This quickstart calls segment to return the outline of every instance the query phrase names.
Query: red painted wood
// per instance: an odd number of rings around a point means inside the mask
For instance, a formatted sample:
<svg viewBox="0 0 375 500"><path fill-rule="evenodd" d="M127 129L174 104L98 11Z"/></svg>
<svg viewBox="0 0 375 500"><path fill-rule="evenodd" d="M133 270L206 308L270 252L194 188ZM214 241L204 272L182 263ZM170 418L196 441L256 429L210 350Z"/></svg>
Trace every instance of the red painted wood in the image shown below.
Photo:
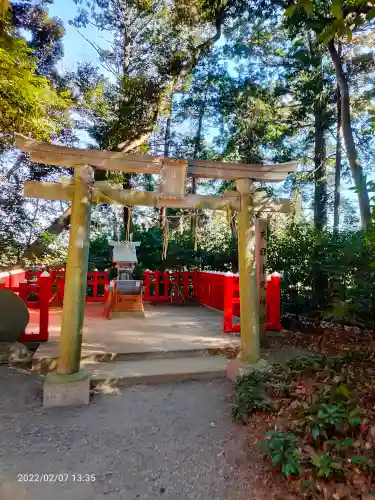
<svg viewBox="0 0 375 500"><path fill-rule="evenodd" d="M154 271L146 271L142 278L144 301L182 301L181 295L177 287L179 286L184 300L192 299L203 305L223 311L223 331L228 332L240 332L240 325L233 325L233 316L240 316L239 277L211 272L186 272L174 273ZM44 281L40 279L41 271L22 271L12 275L8 272L0 282L0 288L8 288L21 296L30 307L41 307L41 331L38 335L43 339L48 338L48 314L46 320L46 312L48 308L45 301L48 295L48 301L52 296L53 284L59 288L59 303L63 304L65 279L65 270L51 270L50 277ZM267 329L278 330L282 328L280 321L280 277L275 275L268 279L266 284L267 306ZM107 272L88 272L88 285L92 286L92 297L86 297L86 302L105 302L108 295L107 286L109 282ZM33 290L40 294L40 303L26 301ZM44 283L44 287L50 286L49 292L44 288L40 288L40 283ZM99 291L100 285L104 285L104 291ZM22 283L23 279L27 279L27 283ZM11 285L16 282L16 286Z"/></svg>
<svg viewBox="0 0 375 500"><path fill-rule="evenodd" d="M11 270L13 271L8 271L0 272L0 281L4 286L6 288L14 287L18 287L19 283L25 280L25 276L27 271L23 270Z"/></svg>
<svg viewBox="0 0 375 500"><path fill-rule="evenodd" d="M53 278L50 274L49 276L40 276L39 279L40 293L39 291L40 299L40 308L39 331L39 341L48 341L48 336L49 314L50 300L52 296L52 286Z"/></svg>
<svg viewBox="0 0 375 500"><path fill-rule="evenodd" d="M281 310L280 297L281 293L280 286L280 276L276 275L272 275L270 280L267 281L267 287L266 291L270 290L269 291L269 296L267 293L267 329L274 331L281 331L282 327L280 320Z"/></svg>

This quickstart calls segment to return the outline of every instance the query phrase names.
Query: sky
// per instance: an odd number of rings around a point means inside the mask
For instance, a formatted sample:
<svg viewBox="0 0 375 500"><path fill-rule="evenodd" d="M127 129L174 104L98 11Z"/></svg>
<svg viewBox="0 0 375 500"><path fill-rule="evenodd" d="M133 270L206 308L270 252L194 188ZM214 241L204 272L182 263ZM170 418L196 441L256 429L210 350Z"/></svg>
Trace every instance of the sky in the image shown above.
<svg viewBox="0 0 375 500"><path fill-rule="evenodd" d="M83 61L98 62L98 57L96 51L90 45L79 33L75 27L68 24L73 19L77 13L77 6L75 5L73 0L56 0L49 8L49 12L52 17L58 17L63 21L66 32L64 39L64 49L65 55L60 65L61 69L70 70L74 70L78 62ZM99 31L92 26L81 30L87 38L95 42L101 42Z"/></svg>

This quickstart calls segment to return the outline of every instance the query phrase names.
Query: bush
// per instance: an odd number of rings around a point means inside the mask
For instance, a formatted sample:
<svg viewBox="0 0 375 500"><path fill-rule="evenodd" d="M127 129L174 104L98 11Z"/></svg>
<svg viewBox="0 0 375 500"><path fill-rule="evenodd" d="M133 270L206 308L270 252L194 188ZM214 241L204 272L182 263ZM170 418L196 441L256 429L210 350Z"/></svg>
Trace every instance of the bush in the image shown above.
<svg viewBox="0 0 375 500"><path fill-rule="evenodd" d="M232 408L232 415L233 419L246 424L249 418L254 412L259 411L272 412L274 409L270 399L267 394L264 382L264 374L257 372L255 372L249 375L241 377L237 381L234 404Z"/></svg>
<svg viewBox="0 0 375 500"><path fill-rule="evenodd" d="M272 464L278 467L283 475L287 478L293 474L299 474L301 470L300 463L300 458L298 448L299 439L291 432L274 431L266 434L267 439L261 443L264 451L264 455L271 460Z"/></svg>
<svg viewBox="0 0 375 500"><path fill-rule="evenodd" d="M371 264L370 250L362 231L343 231L338 235L327 233L316 233L311 225L305 222L297 223L289 223L281 230L271 232L268 244L268 266L271 271L278 271L281 275L281 306L283 315L312 316L328 319L335 319L344 323L371 326L375 320L373 307L374 285L374 270Z"/></svg>

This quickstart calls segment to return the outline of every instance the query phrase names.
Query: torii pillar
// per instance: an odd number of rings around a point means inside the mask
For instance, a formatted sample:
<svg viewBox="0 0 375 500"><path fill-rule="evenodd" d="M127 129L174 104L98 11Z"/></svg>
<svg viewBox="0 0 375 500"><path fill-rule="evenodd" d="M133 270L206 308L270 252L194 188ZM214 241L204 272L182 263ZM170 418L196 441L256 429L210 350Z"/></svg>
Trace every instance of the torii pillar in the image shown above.
<svg viewBox="0 0 375 500"><path fill-rule="evenodd" d="M67 260L64 295L64 302L60 337L57 373L48 373L44 386L43 404L45 407L89 404L89 397L90 383L88 374L86 370L80 370L81 347L88 264L90 222L91 186L94 180L93 169L88 166L79 166L74 169L74 191L71 209L68 256Z"/></svg>
<svg viewBox="0 0 375 500"><path fill-rule="evenodd" d="M253 363L259 361L260 357L259 326L259 314L257 284L256 271L255 238L254 195L253 184L251 180L247 179L240 179L236 181L236 189L240 194L240 210L238 214L238 248L240 297L241 311L240 317L241 329L241 351L240 356L243 361Z"/></svg>
<svg viewBox="0 0 375 500"><path fill-rule="evenodd" d="M257 287L257 273L255 247L254 191L252 179L240 179L236 181L236 188L240 195L240 209L238 213L238 250L239 272L240 304L240 318L241 346L238 358L230 361L227 370L227 377L234 381L240 376L249 373L255 368L259 369L265 365L265 361L260 358L259 299Z"/></svg>

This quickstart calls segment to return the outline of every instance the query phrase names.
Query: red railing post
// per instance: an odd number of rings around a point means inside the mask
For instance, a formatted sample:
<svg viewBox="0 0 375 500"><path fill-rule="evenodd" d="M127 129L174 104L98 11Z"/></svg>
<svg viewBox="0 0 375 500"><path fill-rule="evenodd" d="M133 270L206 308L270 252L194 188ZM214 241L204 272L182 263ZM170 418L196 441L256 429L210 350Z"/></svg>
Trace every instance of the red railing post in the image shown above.
<svg viewBox="0 0 375 500"><path fill-rule="evenodd" d="M147 301L150 300L150 273L149 271L145 271L143 275L144 291L143 300Z"/></svg>
<svg viewBox="0 0 375 500"><path fill-rule="evenodd" d="M93 280L92 285L93 289L92 296L93 300L97 301L98 295L98 272L96 271L94 271L93 276Z"/></svg>
<svg viewBox="0 0 375 500"><path fill-rule="evenodd" d="M204 304L204 289L206 281L206 273L201 272L197 275L199 276L198 281L198 301L200 304Z"/></svg>
<svg viewBox="0 0 375 500"><path fill-rule="evenodd" d="M25 271L21 270L16 270L18 271L10 271L10 287L15 287L19 286L20 283L26 281L25 278Z"/></svg>
<svg viewBox="0 0 375 500"><path fill-rule="evenodd" d="M48 341L49 310L49 303L52 296L52 278L49 273L46 271L40 275L39 280L39 285L40 289L39 293L40 297L40 307L39 330L39 336L38 341Z"/></svg>
<svg viewBox="0 0 375 500"><path fill-rule="evenodd" d="M233 275L224 275L224 301L223 324L223 329L226 334L232 332L233 326L233 289L234 279Z"/></svg>
<svg viewBox="0 0 375 500"><path fill-rule="evenodd" d="M189 298L189 274L188 272L184 272L183 275L183 295L185 300L188 300Z"/></svg>
<svg viewBox="0 0 375 500"><path fill-rule="evenodd" d="M155 300L160 300L160 286L161 274L158 270L155 274L154 289Z"/></svg>
<svg viewBox="0 0 375 500"><path fill-rule="evenodd" d="M193 274L193 282L192 280L193 288L193 297L199 304L200 300L200 273L199 271L195 271Z"/></svg>
<svg viewBox="0 0 375 500"><path fill-rule="evenodd" d="M267 320L267 329L274 331L280 331L282 327L280 320L281 315L280 278L279 274L275 272L271 275L271 279L267 283L267 288L269 288L267 295L267 311L268 315Z"/></svg>
<svg viewBox="0 0 375 500"><path fill-rule="evenodd" d="M27 281L26 280L24 281L20 281L18 286L19 290L19 296L26 304L29 295L30 287Z"/></svg>

